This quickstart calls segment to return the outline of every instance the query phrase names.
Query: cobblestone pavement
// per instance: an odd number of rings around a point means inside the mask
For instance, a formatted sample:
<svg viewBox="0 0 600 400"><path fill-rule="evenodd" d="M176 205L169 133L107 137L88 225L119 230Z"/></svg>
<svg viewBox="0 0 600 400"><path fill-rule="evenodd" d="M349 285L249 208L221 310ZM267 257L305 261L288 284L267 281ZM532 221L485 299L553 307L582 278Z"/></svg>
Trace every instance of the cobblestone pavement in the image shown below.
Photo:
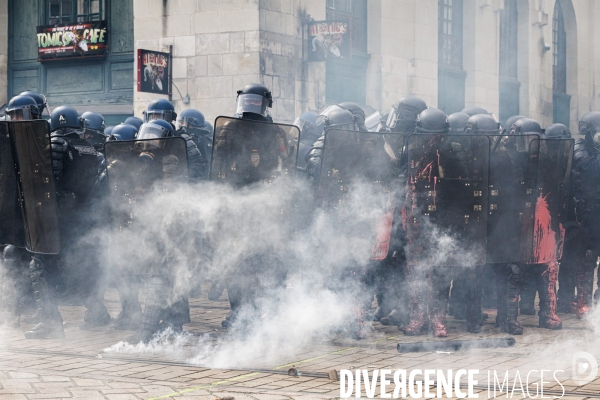
<svg viewBox="0 0 600 400"><path fill-rule="evenodd" d="M154 399L158 398L221 399L331 399L340 397L340 382L328 379L330 370L353 369L422 369L479 369L477 391L481 398L495 397L487 389L487 372L496 370L501 381L508 370L511 384L518 373L524 384L528 376L531 397L535 395L534 382L540 383L540 370L551 370L544 377L544 399L562 395L564 385L565 399L600 398L600 378L579 386L571 379L573 354L578 351L587 351L600 360L600 341L586 323L578 320L572 315L562 314L564 329L555 332L537 328L537 317L519 317L525 328L525 335L517 337L514 347L464 351L397 353L396 344L440 340L429 337L405 337L394 327L385 327L375 322L368 340L356 341L340 335L313 338L301 346L281 346L282 351L275 354L264 354L248 359L239 367L223 369L189 363L202 350L199 345L227 344L227 331L219 325L229 308L224 294L219 302L208 302L205 295L190 300L193 323L186 325L187 337L181 343L170 341L172 351L129 350L124 352L105 352L106 348L113 346L131 333L105 328L82 332L78 327L85 309L80 306L60 306L65 322L66 340L24 340L23 331L32 326L23 324L19 329L0 330L0 400L11 399L71 398L92 399ZM449 318L449 340L503 338L494 325L494 310L489 310L490 316L481 334L467 334L460 322ZM115 290L108 290L105 301L113 317L121 310ZM291 377L286 373L292 365L302 372L301 377ZM518 390L512 398L525 398ZM556 376L560 384L551 376L557 369ZM496 398L507 397L498 392ZM236 365L233 353L231 365Z"/></svg>

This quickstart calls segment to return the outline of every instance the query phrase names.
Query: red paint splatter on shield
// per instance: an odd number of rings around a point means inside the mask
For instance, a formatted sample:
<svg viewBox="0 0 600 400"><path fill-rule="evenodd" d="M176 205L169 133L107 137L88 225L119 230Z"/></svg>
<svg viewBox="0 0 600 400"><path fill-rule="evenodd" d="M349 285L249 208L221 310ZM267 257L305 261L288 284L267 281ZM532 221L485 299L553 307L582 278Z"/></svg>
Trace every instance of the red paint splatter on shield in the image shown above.
<svg viewBox="0 0 600 400"><path fill-rule="evenodd" d="M552 219L546 198L548 195L544 196L540 195L537 200L536 204L534 234L534 251L532 264L548 263L556 260L557 246L556 233L552 228Z"/></svg>

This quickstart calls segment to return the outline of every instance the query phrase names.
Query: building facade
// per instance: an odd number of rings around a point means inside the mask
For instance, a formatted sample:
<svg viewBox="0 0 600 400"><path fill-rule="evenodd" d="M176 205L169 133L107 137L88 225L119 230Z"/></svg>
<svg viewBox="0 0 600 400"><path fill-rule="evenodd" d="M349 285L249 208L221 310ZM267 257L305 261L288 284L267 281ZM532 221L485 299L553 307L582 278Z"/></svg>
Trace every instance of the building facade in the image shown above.
<svg viewBox="0 0 600 400"><path fill-rule="evenodd" d="M235 113L236 92L249 82L262 82L270 88L274 96L273 119L289 123L304 110L320 110L329 104L352 100L371 110L386 110L403 96L411 94L422 97L428 104L450 113L472 105L482 106L503 120L511 115L522 114L537 119L545 126L560 121L576 131L576 121L586 112L600 109L600 100L596 82L600 82L600 49L594 41L600 37L600 25L594 23L596 16L600 17L600 1L590 0L103 0L105 17L112 24L109 55L100 61L61 65L38 63L27 41L36 25L45 20L43 8L52 0L0 0L0 89L0 104L23 88L37 88L47 94L52 103L84 104L91 107L130 107L137 116L156 95L136 91L137 65L133 58L134 50L172 51L172 99L178 112L187 108L198 108L210 119ZM311 60L311 51L321 44L312 34L311 25L319 21L342 21L348 28L338 51L333 48L323 60ZM125 32L129 25L124 20L133 21L133 32ZM72 0L78 4L100 0Z"/></svg>

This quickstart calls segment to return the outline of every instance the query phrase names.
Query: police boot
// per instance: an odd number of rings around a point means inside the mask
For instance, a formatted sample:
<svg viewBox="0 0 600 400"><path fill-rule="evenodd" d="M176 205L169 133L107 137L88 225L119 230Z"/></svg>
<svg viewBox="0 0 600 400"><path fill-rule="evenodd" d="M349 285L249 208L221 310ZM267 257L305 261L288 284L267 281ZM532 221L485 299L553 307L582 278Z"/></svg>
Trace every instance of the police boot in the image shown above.
<svg viewBox="0 0 600 400"><path fill-rule="evenodd" d="M142 309L138 299L139 289L139 283L137 280L130 277L122 277L124 285L118 285L117 288L119 294L121 306L121 311L113 321L113 327L118 330L130 330L137 331L140 326L142 318Z"/></svg>
<svg viewBox="0 0 600 400"><path fill-rule="evenodd" d="M25 332L26 339L53 339L65 337L62 319L53 295L47 281L42 258L38 255L33 256L29 267L31 280L33 286L34 294L39 314L42 321L31 330Z"/></svg>
<svg viewBox="0 0 600 400"><path fill-rule="evenodd" d="M159 329L159 325L165 309L166 305L167 292L168 288L164 279L160 277L153 277L150 281L148 287L148 291L143 315L141 325L138 330L134 335L128 337L126 341L131 344L144 343L148 343Z"/></svg>
<svg viewBox="0 0 600 400"><path fill-rule="evenodd" d="M536 285L538 269L537 266L531 265L527 269L523 274L523 282L520 294L520 300L519 307L521 315L534 315L536 314L534 305L537 289Z"/></svg>
<svg viewBox="0 0 600 400"><path fill-rule="evenodd" d="M358 340L362 340L367 338L367 335L365 327L365 310L359 302L356 303L353 308L354 321L352 323L350 327L350 332L353 339Z"/></svg>
<svg viewBox="0 0 600 400"><path fill-rule="evenodd" d="M554 261L547 264L546 269L539 278L540 282L539 292L540 296L539 327L555 330L562 329L562 322L556 313L557 300L556 293L556 284L558 276L558 263Z"/></svg>
<svg viewBox="0 0 600 400"><path fill-rule="evenodd" d="M183 325L191 322L189 302L188 298L184 298L172 304L167 310L159 327L159 330L162 331L169 329L174 333L183 333Z"/></svg>
<svg viewBox="0 0 600 400"><path fill-rule="evenodd" d="M466 281L465 271L461 271L454 279L452 283L452 288L450 300L450 309L453 311L449 314L454 317L455 320L465 320L467 316L467 300L468 292L469 288Z"/></svg>
<svg viewBox="0 0 600 400"><path fill-rule="evenodd" d="M447 301L443 300L433 300L431 305L430 316L429 315L430 322L430 326L433 332L436 337L447 337L446 319Z"/></svg>
<svg viewBox="0 0 600 400"><path fill-rule="evenodd" d="M466 306L466 315L467 331L473 333L481 333L481 327L485 318L487 318L487 314L482 314L482 301L483 289L481 283L481 267L476 267L473 271L469 271L468 282L469 283L467 291L468 292Z"/></svg>
<svg viewBox="0 0 600 400"><path fill-rule="evenodd" d="M578 319L583 319L590 312L592 303L593 282L594 274L594 270L596 266L596 261L594 258L594 252L587 250L584 259L577 271L577 295L576 299L577 315Z"/></svg>
<svg viewBox="0 0 600 400"><path fill-rule="evenodd" d="M142 313L141 306L137 300L135 301L130 301L128 300L122 301L122 310L114 320L113 323L113 327L118 330L135 330L139 329L142 319Z"/></svg>
<svg viewBox="0 0 600 400"><path fill-rule="evenodd" d="M90 330L97 327L101 327L106 326L110 324L112 320L110 315L104 304L99 304L92 308L86 310L84 316L84 322L78 327L82 330Z"/></svg>
<svg viewBox="0 0 600 400"><path fill-rule="evenodd" d="M405 335L411 336L415 336L422 335L426 333L428 328L426 316L426 309L427 305L425 302L424 296L420 296L411 299L411 304L410 323L404 329Z"/></svg>
<svg viewBox="0 0 600 400"><path fill-rule="evenodd" d="M508 265L508 278L505 284L504 298L506 315L500 326L501 330L510 334L517 335L523 334L523 329L518 320L518 309L520 289L522 282L522 274L520 268L515 264Z"/></svg>
<svg viewBox="0 0 600 400"><path fill-rule="evenodd" d="M4 310L2 323L11 327L20 327L20 311L19 302L24 292L24 285L21 273L21 262L16 246L8 245L4 249L3 256L2 302Z"/></svg>

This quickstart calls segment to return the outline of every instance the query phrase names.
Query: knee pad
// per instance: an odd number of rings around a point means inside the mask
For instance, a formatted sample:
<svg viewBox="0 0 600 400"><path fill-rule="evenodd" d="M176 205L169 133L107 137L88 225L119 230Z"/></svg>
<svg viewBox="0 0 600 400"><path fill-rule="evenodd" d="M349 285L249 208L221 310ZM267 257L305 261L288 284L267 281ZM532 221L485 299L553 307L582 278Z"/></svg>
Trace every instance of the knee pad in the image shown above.
<svg viewBox="0 0 600 400"><path fill-rule="evenodd" d="M515 286L518 286L522 284L523 280L523 274L521 270L518 265L514 264L509 265L510 268L509 283Z"/></svg>
<svg viewBox="0 0 600 400"><path fill-rule="evenodd" d="M17 250L16 246L12 245L8 245L4 248L3 253L3 258L4 260L15 259L17 256Z"/></svg>

